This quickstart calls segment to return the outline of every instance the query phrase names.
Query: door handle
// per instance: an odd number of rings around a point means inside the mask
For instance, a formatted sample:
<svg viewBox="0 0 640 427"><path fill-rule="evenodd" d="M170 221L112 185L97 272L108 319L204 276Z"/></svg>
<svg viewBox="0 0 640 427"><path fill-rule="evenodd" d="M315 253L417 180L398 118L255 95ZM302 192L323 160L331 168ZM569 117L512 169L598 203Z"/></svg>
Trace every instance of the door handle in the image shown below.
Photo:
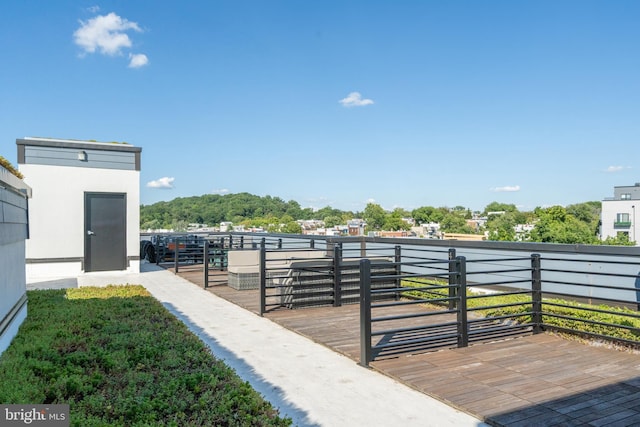
<svg viewBox="0 0 640 427"><path fill-rule="evenodd" d="M87 235L92 236L96 234L92 231L90 230L89 230L87 231Z"/></svg>

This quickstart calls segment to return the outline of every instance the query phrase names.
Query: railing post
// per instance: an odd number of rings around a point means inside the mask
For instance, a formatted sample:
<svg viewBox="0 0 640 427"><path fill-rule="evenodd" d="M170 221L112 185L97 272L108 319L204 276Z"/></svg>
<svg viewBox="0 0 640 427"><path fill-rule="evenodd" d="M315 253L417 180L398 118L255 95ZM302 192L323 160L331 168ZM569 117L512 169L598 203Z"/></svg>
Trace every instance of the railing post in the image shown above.
<svg viewBox="0 0 640 427"><path fill-rule="evenodd" d="M532 294L532 313L533 333L536 334L542 332L542 297L541 274L541 258L540 254L531 254Z"/></svg>
<svg viewBox="0 0 640 427"><path fill-rule="evenodd" d="M260 296L260 316L263 316L266 310L266 243L265 238L262 237L260 247L259 264L260 264L259 268Z"/></svg>
<svg viewBox="0 0 640 427"><path fill-rule="evenodd" d="M310 248L313 249L315 248L315 239L311 239L310 242Z"/></svg>
<svg viewBox="0 0 640 427"><path fill-rule="evenodd" d="M203 252L203 261L204 283L204 289L208 288L209 280L209 243L208 239L204 239Z"/></svg>
<svg viewBox="0 0 640 427"><path fill-rule="evenodd" d="M219 256L217 257L219 264L219 271L224 271L225 267L225 259L227 255L225 253L224 238L222 239L217 255Z"/></svg>
<svg viewBox="0 0 640 427"><path fill-rule="evenodd" d="M160 261L160 252L159 250L160 246L159 241L160 243L160 236L158 235L156 235L155 243L154 244L155 248L156 261L156 265L159 265Z"/></svg>
<svg viewBox="0 0 640 427"><path fill-rule="evenodd" d="M361 259L360 262L360 366L369 367L369 362L372 361L371 334L371 264L369 259Z"/></svg>
<svg viewBox="0 0 640 427"><path fill-rule="evenodd" d="M395 249L394 259L395 267L395 274L397 277L395 280L395 284L396 290L395 295L395 299L397 302L400 298L400 289L402 285L400 276L402 272L401 265L401 246L396 244Z"/></svg>
<svg viewBox="0 0 640 427"><path fill-rule="evenodd" d="M228 248L231 249L233 248L233 237L230 233L229 236L229 243Z"/></svg>
<svg viewBox="0 0 640 427"><path fill-rule="evenodd" d="M244 236L240 236L239 248L242 250L243 248L244 250Z"/></svg>
<svg viewBox="0 0 640 427"><path fill-rule="evenodd" d="M366 241L364 237L361 237L360 246L360 257L364 258L365 257L367 256L366 243Z"/></svg>
<svg viewBox="0 0 640 427"><path fill-rule="evenodd" d="M455 259L457 274L457 281L458 287L457 291L458 295L458 308L457 312L458 332L458 347L468 347L468 341L467 301L466 290L466 258L461 256Z"/></svg>
<svg viewBox="0 0 640 427"><path fill-rule="evenodd" d="M449 268L448 285L449 285L448 292L449 298L448 305L450 311L456 308L456 299L457 280L454 276L455 270L455 263L453 262L456 258L456 249L451 247L448 251Z"/></svg>
<svg viewBox="0 0 640 427"><path fill-rule="evenodd" d="M278 249L282 249L282 238L279 238L278 241L277 247Z"/></svg>
<svg viewBox="0 0 640 427"><path fill-rule="evenodd" d="M333 274L334 290L333 288L334 296L334 307L339 307L342 305L341 300L342 295L341 284L342 257L342 243L337 243L339 244L335 244L333 254L333 267L334 269Z"/></svg>
<svg viewBox="0 0 640 427"><path fill-rule="evenodd" d="M174 261L174 273L177 274L179 270L179 242L180 238L176 236L175 239Z"/></svg>

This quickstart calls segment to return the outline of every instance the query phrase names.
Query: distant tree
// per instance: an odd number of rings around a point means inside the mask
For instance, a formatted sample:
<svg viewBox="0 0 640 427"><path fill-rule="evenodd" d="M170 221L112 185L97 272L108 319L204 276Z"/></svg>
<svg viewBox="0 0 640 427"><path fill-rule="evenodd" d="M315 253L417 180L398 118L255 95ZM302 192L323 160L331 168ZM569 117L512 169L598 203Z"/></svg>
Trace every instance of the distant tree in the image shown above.
<svg viewBox="0 0 640 427"><path fill-rule="evenodd" d="M506 213L502 215L491 215L486 224L486 228L489 232L488 240L503 241L516 241L515 224L516 226L515 216L511 213Z"/></svg>
<svg viewBox="0 0 640 427"><path fill-rule="evenodd" d="M415 209L411 212L411 216L413 217L417 224L424 224L432 222L440 222L449 211L445 208L437 208L430 206L426 206Z"/></svg>
<svg viewBox="0 0 640 427"><path fill-rule="evenodd" d="M310 207L302 209L301 213L301 217L299 219L309 220L313 219L317 219L318 218L314 218L314 210L311 208Z"/></svg>
<svg viewBox="0 0 640 427"><path fill-rule="evenodd" d="M588 225L591 231L594 236L598 235L599 231L599 226L602 207L601 209L602 203L599 201L591 201L577 204L569 205L566 208L567 213L573 216L578 220L583 222Z"/></svg>
<svg viewBox="0 0 640 427"><path fill-rule="evenodd" d="M444 217L440 222L440 228L442 232L449 233L458 233L471 234L475 231L468 226L464 217L456 213L452 212L444 216Z"/></svg>
<svg viewBox="0 0 640 427"><path fill-rule="evenodd" d="M286 209L285 213L293 218L300 219L302 219L302 209L299 204L299 203L293 200L289 200L286 205Z"/></svg>
<svg viewBox="0 0 640 427"><path fill-rule="evenodd" d="M411 213L403 208L397 207L391 212L391 214L400 218L407 218L411 217Z"/></svg>
<svg viewBox="0 0 640 427"><path fill-rule="evenodd" d="M160 223L161 222L157 219L152 219L142 224L140 227L141 230L154 230L163 228Z"/></svg>
<svg viewBox="0 0 640 427"><path fill-rule="evenodd" d="M409 216L409 212L402 209L397 208L386 216L384 223L382 227L384 230L391 231L409 230L411 228L410 224L403 219Z"/></svg>
<svg viewBox="0 0 640 427"><path fill-rule="evenodd" d="M414 209L411 213L411 215L414 219L417 224L423 224L431 222L431 214L435 208L431 207L422 207Z"/></svg>
<svg viewBox="0 0 640 427"><path fill-rule="evenodd" d="M536 208L536 212L539 218L530 234L530 241L575 244L591 244L598 243L596 237L592 232L588 224L578 220L572 215L568 214L565 208L561 206L553 206L545 209Z"/></svg>
<svg viewBox="0 0 640 427"><path fill-rule="evenodd" d="M323 219L326 227L330 228L343 223L342 217L338 216L328 216Z"/></svg>
<svg viewBox="0 0 640 427"><path fill-rule="evenodd" d="M315 212L314 213L314 218L317 219L322 219L329 216L340 216L342 215L342 211L333 208L329 206L320 209Z"/></svg>
<svg viewBox="0 0 640 427"><path fill-rule="evenodd" d="M295 221L290 221L286 223L285 223L281 230L281 232L285 233L294 234L300 234L302 233L302 229L300 225Z"/></svg>
<svg viewBox="0 0 640 427"><path fill-rule="evenodd" d="M498 212L502 211L507 212L512 212L517 211L517 209L515 205L511 204L500 203L495 201L487 205L484 210L483 214L485 215L489 212Z"/></svg>
<svg viewBox="0 0 640 427"><path fill-rule="evenodd" d="M384 225L383 223L382 229L386 231L393 231L410 230L411 227L410 224L405 221L400 217L391 215L388 215L385 220Z"/></svg>
<svg viewBox="0 0 640 427"><path fill-rule="evenodd" d="M451 209L451 211L456 213L462 216L466 219L471 219L472 215L471 210L463 206L459 205Z"/></svg>
<svg viewBox="0 0 640 427"><path fill-rule="evenodd" d="M381 206L377 204L373 203L368 203L364 211L364 218L367 224L367 228L371 230L381 230L385 222L387 214Z"/></svg>
<svg viewBox="0 0 640 427"><path fill-rule="evenodd" d="M635 246L637 242L629 240L629 235L626 233L619 232L615 237L609 236L600 244L605 245L628 246Z"/></svg>
<svg viewBox="0 0 640 427"><path fill-rule="evenodd" d="M176 232L183 232L187 231L187 228L188 224L186 221L182 220L176 220L178 221L174 221L171 225L171 229L172 229Z"/></svg>

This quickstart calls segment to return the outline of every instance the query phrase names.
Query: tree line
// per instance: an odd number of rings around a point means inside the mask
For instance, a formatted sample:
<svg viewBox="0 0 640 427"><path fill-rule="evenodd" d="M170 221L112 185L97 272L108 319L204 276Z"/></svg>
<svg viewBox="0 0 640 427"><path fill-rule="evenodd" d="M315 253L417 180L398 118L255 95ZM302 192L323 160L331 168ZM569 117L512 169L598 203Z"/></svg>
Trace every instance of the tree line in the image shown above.
<svg viewBox="0 0 640 427"><path fill-rule="evenodd" d="M592 201L565 206L538 207L531 211L520 211L515 205L493 202L480 211L473 212L464 206L446 207L423 206L410 211L400 208L389 211L374 203L369 203L362 212L344 211L328 206L318 210L303 208L295 200L285 201L278 197L253 195L248 193L222 195L208 195L179 198L166 202L159 202L149 205L142 205L140 209L141 229L165 229L184 230L189 223L207 224L213 227L226 221L247 227L260 227L270 232L298 233L302 231L298 220L322 220L327 228L342 224L354 218L362 218L366 223L366 231L388 231L409 230L411 226L407 219L412 218L416 224L438 223L443 233L485 234L489 240L542 242L576 244L600 244L631 245L627 235L622 235L602 241L598 237L600 223L601 201ZM536 225L531 229L516 230L518 224ZM474 218L487 218L481 226L477 226L478 222L469 221Z"/></svg>

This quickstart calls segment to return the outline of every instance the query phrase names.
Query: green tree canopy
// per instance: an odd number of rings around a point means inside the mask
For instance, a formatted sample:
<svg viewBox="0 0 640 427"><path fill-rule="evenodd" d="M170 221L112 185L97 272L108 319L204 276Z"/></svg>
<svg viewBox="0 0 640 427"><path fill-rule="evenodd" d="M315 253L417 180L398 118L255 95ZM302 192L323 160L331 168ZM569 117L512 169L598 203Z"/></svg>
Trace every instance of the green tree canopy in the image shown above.
<svg viewBox="0 0 640 427"><path fill-rule="evenodd" d="M403 209L397 208L392 212L386 216L382 229L389 231L410 230L411 227L409 223L403 220L403 218L407 217L409 213Z"/></svg>
<svg viewBox="0 0 640 427"><path fill-rule="evenodd" d="M576 244L593 244L598 243L597 239L587 224L579 220L572 215L567 213L567 210L561 206L553 206L545 209L536 208L536 212L539 218L534 228L530 234L531 241Z"/></svg>
<svg viewBox="0 0 640 427"><path fill-rule="evenodd" d="M502 212L500 211L509 212L513 212L517 211L517 207L513 204L509 204L501 203L494 201L487 205L483 211L483 215L487 215L488 212Z"/></svg>
<svg viewBox="0 0 640 427"><path fill-rule="evenodd" d="M467 225L465 218L461 215L457 213L452 212L444 216L440 224L441 231L447 233L458 233L471 234L474 232L471 227Z"/></svg>
<svg viewBox="0 0 640 427"><path fill-rule="evenodd" d="M489 233L488 240L505 241L516 241L515 225L517 224L515 214L508 212L501 215L493 215L489 217L485 226Z"/></svg>
<svg viewBox="0 0 640 427"><path fill-rule="evenodd" d="M381 230L385 222L387 214L381 206L377 204L373 203L368 203L365 208L364 213L364 219L367 224L367 228L371 230Z"/></svg>

